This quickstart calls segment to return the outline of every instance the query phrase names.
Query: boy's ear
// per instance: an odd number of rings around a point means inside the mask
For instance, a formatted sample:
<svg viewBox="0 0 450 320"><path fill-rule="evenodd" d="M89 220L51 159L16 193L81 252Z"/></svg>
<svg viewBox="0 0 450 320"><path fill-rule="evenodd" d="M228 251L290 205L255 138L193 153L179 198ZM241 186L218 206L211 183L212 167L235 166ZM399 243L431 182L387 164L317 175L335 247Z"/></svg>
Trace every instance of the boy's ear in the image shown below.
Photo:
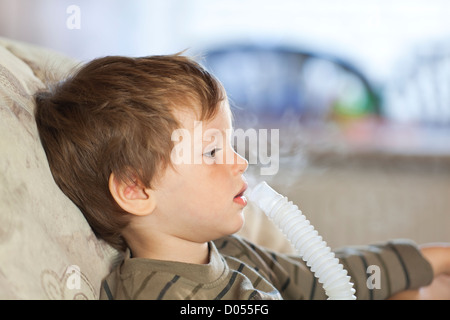
<svg viewBox="0 0 450 320"><path fill-rule="evenodd" d="M138 181L133 181L125 182L120 180L115 177L114 173L111 173L109 180L109 190L118 205L124 210L129 213L141 216L151 214L156 207L156 203L154 195L151 189L147 188L141 183Z"/></svg>

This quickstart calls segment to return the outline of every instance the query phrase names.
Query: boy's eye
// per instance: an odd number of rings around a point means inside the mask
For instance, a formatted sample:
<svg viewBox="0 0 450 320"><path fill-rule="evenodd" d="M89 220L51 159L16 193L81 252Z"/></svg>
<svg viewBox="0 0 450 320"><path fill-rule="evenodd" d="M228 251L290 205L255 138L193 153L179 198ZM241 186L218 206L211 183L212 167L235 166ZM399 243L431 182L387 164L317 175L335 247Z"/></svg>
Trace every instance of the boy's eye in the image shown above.
<svg viewBox="0 0 450 320"><path fill-rule="evenodd" d="M217 152L221 150L220 148L213 148L213 149L209 151L204 153L204 155L208 157L213 158L215 157L216 153Z"/></svg>

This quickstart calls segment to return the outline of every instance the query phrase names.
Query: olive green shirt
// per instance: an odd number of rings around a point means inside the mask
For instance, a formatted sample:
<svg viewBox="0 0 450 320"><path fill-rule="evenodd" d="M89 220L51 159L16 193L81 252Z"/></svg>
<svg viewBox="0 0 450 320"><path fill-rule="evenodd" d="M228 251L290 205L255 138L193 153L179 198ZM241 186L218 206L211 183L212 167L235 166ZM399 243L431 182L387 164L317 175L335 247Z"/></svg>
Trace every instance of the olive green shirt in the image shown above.
<svg viewBox="0 0 450 320"><path fill-rule="evenodd" d="M220 299L327 299L325 291L301 258L293 255L279 254L258 246L237 236L233 235L209 243L209 263L204 265L139 258L131 258L128 250L124 260L107 276L102 285L100 299L206 299L211 300ZM348 247L333 251L351 277L358 299L384 299L399 291L416 288L429 284L432 280L433 275L431 266L422 256L414 243L406 240L397 240L381 244L361 247Z"/></svg>

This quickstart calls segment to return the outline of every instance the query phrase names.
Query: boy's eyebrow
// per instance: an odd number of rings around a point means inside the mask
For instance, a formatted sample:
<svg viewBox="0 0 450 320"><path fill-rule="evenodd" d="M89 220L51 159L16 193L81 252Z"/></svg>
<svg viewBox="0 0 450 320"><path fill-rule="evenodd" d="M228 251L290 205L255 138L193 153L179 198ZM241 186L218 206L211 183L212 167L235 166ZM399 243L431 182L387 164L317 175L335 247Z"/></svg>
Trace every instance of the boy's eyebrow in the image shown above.
<svg viewBox="0 0 450 320"><path fill-rule="evenodd" d="M218 132L220 132L222 141L224 143L227 141L233 141L234 133L234 129L233 127L229 127L221 130L214 128L213 130L209 130L203 135L202 140L202 145L205 146L211 144L212 142L216 142L217 138L212 139L212 137L216 136Z"/></svg>
<svg viewBox="0 0 450 320"><path fill-rule="evenodd" d="M216 128L212 128L205 130L203 136L203 141L208 142L210 142L210 140L205 140L204 138L210 138L211 136L215 136L219 131L223 136L226 136L232 132L233 130L233 128L227 128L220 130Z"/></svg>

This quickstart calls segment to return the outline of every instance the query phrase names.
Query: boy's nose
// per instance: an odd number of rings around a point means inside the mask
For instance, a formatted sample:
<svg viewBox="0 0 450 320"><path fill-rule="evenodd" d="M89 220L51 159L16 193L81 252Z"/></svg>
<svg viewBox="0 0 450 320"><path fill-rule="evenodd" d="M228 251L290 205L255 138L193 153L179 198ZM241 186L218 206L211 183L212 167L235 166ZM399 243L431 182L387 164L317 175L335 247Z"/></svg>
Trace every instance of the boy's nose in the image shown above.
<svg viewBox="0 0 450 320"><path fill-rule="evenodd" d="M236 152L234 152L235 159L234 164L236 165L234 165L238 173L243 173L247 170L248 166L248 161L243 157Z"/></svg>

